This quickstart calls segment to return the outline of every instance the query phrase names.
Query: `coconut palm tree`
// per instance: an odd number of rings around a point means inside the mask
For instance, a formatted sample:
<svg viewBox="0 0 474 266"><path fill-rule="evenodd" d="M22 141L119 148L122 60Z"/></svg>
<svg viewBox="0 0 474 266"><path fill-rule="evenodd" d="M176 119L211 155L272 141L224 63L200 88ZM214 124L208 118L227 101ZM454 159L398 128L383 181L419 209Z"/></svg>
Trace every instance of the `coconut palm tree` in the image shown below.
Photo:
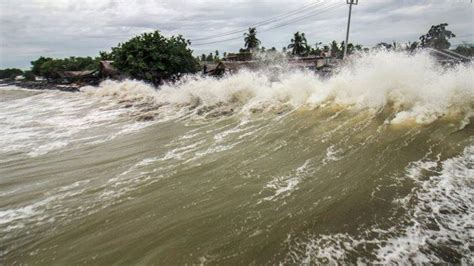
<svg viewBox="0 0 474 266"><path fill-rule="evenodd" d="M248 29L248 33L244 33L245 38L244 39L246 49L249 51L257 49L261 43L259 39L257 39L256 34L257 32L255 27L252 27Z"/></svg>
<svg viewBox="0 0 474 266"><path fill-rule="evenodd" d="M413 42L408 42L406 45L406 50L410 51L408 52L413 52L418 49L419 43L420 42L415 41Z"/></svg>
<svg viewBox="0 0 474 266"><path fill-rule="evenodd" d="M288 48L292 49L292 55L294 55L301 56L306 54L308 50L307 47L308 49L307 41L304 33L296 32L293 39L291 39L291 43L288 46Z"/></svg>
<svg viewBox="0 0 474 266"><path fill-rule="evenodd" d="M339 48L338 44L334 39L330 44L331 57L340 57L341 54L342 56L341 50Z"/></svg>
<svg viewBox="0 0 474 266"><path fill-rule="evenodd" d="M321 47L319 46L322 45L322 42L317 42L314 47L314 49L310 47L309 48L310 51L308 52L312 55L316 55L319 56L323 51Z"/></svg>

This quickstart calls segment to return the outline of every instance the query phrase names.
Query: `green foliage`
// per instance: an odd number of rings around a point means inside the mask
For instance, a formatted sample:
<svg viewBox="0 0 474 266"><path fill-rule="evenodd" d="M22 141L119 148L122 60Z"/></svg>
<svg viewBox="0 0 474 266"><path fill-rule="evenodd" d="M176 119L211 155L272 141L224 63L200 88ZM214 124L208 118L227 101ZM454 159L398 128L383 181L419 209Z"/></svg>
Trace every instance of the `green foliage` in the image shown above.
<svg viewBox="0 0 474 266"><path fill-rule="evenodd" d="M30 81L35 81L36 79L36 77L34 73L30 70L26 71L24 73L25 80Z"/></svg>
<svg viewBox="0 0 474 266"><path fill-rule="evenodd" d="M410 52L414 52L418 47L419 46L419 42L415 41L413 42L408 42L407 47L406 45L406 50Z"/></svg>
<svg viewBox="0 0 474 266"><path fill-rule="evenodd" d="M212 53L212 52L206 57L206 61L210 61L210 62L214 61L214 57Z"/></svg>
<svg viewBox="0 0 474 266"><path fill-rule="evenodd" d="M41 76L41 66L46 62L53 60L52 58L48 58L44 57L41 56L41 57L34 61L31 61L31 65L32 65L31 71L36 75Z"/></svg>
<svg viewBox="0 0 474 266"><path fill-rule="evenodd" d="M314 55L319 56L323 51L321 47L319 46L322 45L322 44L323 43L319 42L315 44L314 48L313 48L309 46L308 47L308 52L310 55Z"/></svg>
<svg viewBox="0 0 474 266"><path fill-rule="evenodd" d="M36 60L31 62L32 66L31 72L35 75L42 76L48 79L56 79L60 78L60 73L66 71L73 71L94 70L98 70L99 64L99 58L85 57L72 57L61 59L57 59L41 57Z"/></svg>
<svg viewBox="0 0 474 266"><path fill-rule="evenodd" d="M330 44L331 57L336 57L338 58L342 57L342 53L343 53L339 47L337 42L334 39Z"/></svg>
<svg viewBox="0 0 474 266"><path fill-rule="evenodd" d="M248 29L248 33L244 33L245 39L244 37L245 47L248 50L246 51L251 51L259 48L260 43L261 44L260 40L256 37L257 32L255 27L252 27Z"/></svg>
<svg viewBox="0 0 474 266"><path fill-rule="evenodd" d="M377 48L381 48L385 49L390 50L393 48L393 45L385 42L381 42L377 44L376 47Z"/></svg>
<svg viewBox="0 0 474 266"><path fill-rule="evenodd" d="M99 54L100 60L103 60L108 61L113 60L112 55L112 54L105 51L100 51Z"/></svg>
<svg viewBox="0 0 474 266"><path fill-rule="evenodd" d="M291 42L288 46L289 49L292 49L291 52L292 55L301 56L305 56L308 52L308 46L306 38L304 33L296 32L291 40Z"/></svg>
<svg viewBox="0 0 474 266"><path fill-rule="evenodd" d="M354 52L354 48L355 49L353 44L352 43L348 43L347 48L347 54L351 54ZM340 50L343 55L343 52L345 48L345 43L343 40L340 45Z"/></svg>
<svg viewBox="0 0 474 266"><path fill-rule="evenodd" d="M114 62L114 66L119 70L135 78L150 81L156 84L162 79L171 77L173 75L181 73L195 73L198 69L198 63L192 55L192 51L187 46L191 43L180 35L167 38L161 35L158 30L151 33L145 33L135 37L124 43L119 44L117 47L112 48L111 57Z"/></svg>
<svg viewBox="0 0 474 266"><path fill-rule="evenodd" d="M56 79L60 77L59 74L60 72L65 71L64 65L61 61L61 59L52 59L54 60L49 60L40 65L40 75L48 79L48 80L52 79Z"/></svg>
<svg viewBox="0 0 474 266"><path fill-rule="evenodd" d="M0 70L0 79L15 79L16 76L23 75L23 71L19 69L15 68L6 68L8 69L4 69Z"/></svg>
<svg viewBox="0 0 474 266"><path fill-rule="evenodd" d="M462 55L470 57L474 56L474 44L470 43L464 43L462 44L457 46L455 50L454 48L454 51Z"/></svg>
<svg viewBox="0 0 474 266"><path fill-rule="evenodd" d="M456 37L454 33L445 28L449 25L446 23L436 25L432 25L428 33L419 37L421 44L422 47L430 47L438 49L449 49L450 45L449 39L453 37Z"/></svg>

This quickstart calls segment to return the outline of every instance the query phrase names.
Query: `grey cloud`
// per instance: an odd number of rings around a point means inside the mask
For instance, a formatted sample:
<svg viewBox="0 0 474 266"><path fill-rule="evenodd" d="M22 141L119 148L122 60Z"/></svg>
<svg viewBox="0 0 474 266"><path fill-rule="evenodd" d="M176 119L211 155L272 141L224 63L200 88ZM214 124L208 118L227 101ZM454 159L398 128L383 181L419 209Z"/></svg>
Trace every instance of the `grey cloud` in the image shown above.
<svg viewBox="0 0 474 266"><path fill-rule="evenodd" d="M0 4L0 68L13 66L27 68L30 61L42 55L50 56L89 55L94 56L101 50L106 50L115 45L143 32L159 29L166 35L182 34L187 38L194 39L241 29L308 4L317 2L310 0L301 1L239 0L224 1L220 0L100 0L27 0L23 1L3 0ZM368 45L383 41L402 41L415 40L433 24L443 22L449 23L452 30L459 35L473 34L474 24L474 9L469 0L445 1L409 0L360 0L359 5L354 8L351 36L352 41ZM339 41L344 38L347 15L347 7L344 0L325 0L324 4L329 7L339 2L339 8L332 8L321 14L267 32L268 27L258 27L259 36L264 46L280 48L287 45L293 33L297 31L305 32L309 42L313 44L320 41L326 43L334 39ZM221 51L235 51L243 46L243 39L209 45L192 45L196 54L208 53L217 49ZM239 33L234 35L208 40L212 41L243 36ZM457 43L465 40L472 40L472 36L451 41ZM202 40L193 42L195 44L206 42ZM277 21L273 25L285 22Z"/></svg>

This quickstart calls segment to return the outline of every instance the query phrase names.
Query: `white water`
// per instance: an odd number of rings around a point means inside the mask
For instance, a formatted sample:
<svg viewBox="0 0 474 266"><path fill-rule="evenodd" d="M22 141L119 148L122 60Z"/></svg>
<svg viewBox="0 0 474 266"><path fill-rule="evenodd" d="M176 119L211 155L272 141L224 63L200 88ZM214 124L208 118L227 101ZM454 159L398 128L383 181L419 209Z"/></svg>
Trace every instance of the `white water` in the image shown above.
<svg viewBox="0 0 474 266"><path fill-rule="evenodd" d="M365 250L371 245L376 245L375 260L359 257L358 263L406 264L441 263L446 262L439 258L436 249L453 248L452 243L461 243L453 249L463 255L462 261L467 266L473 261L471 248L474 242L474 146L468 146L461 155L441 162L435 161L420 161L412 163L407 169L406 178L412 178L417 184L412 193L401 199L396 200L403 203L407 211L406 217L397 221L397 225L388 229L383 229L375 227L356 236L342 233L327 235L308 236L306 240L296 239L292 245L293 251L289 253L289 261L334 263L347 260L350 253L357 254ZM427 171L434 175L426 177L423 173ZM442 170L435 170L439 165ZM414 206L407 204L414 201ZM305 255L300 258L297 253Z"/></svg>
<svg viewBox="0 0 474 266"><path fill-rule="evenodd" d="M58 259L62 264L91 263L97 255L96 246L88 243L93 240L107 250L99 255L107 259L104 264L119 263L122 257L138 262L152 262L155 257L165 264L173 262L197 263L196 257L223 264L234 262L263 263L437 263L450 262L449 254L456 254L455 262L473 263L470 248L473 244L473 145L472 122L474 106L474 66L466 65L445 69L426 54L411 55L379 52L355 59L329 79L323 79L304 71L288 70L277 73L245 71L219 79L194 76L175 84L164 85L158 89L139 81L105 81L98 87L83 87L79 93L48 91L28 91L17 88L0 88L11 99L0 99L0 172L0 222L1 228L0 258L5 257L11 262L37 262L42 257L45 263ZM116 245L116 237L134 245ZM362 218L353 209L364 211ZM331 229L333 222L342 226ZM115 215L113 223L106 222ZM355 223L357 230L349 230Z"/></svg>
<svg viewBox="0 0 474 266"><path fill-rule="evenodd" d="M222 110L222 106L232 107L243 113L248 113L257 110L274 110L283 106L313 108L330 105L337 107L363 109L367 108L377 110L389 105L394 107L398 113L387 122L394 124L410 122L425 124L432 122L443 116L460 115L467 117L473 116L474 87L474 68L471 64L445 69L426 53L413 54L377 52L355 59L328 80L322 80L309 72L293 71L285 71L275 78L270 73L245 71L219 79L193 76L186 79L177 84L162 86L159 91L144 83L136 81L127 81L123 82L107 81L101 84L99 88L87 87L80 90L90 95L99 96L110 96L119 100L144 101L151 101L158 105L171 105L180 110L182 106L205 107L219 106L224 113L230 109Z"/></svg>

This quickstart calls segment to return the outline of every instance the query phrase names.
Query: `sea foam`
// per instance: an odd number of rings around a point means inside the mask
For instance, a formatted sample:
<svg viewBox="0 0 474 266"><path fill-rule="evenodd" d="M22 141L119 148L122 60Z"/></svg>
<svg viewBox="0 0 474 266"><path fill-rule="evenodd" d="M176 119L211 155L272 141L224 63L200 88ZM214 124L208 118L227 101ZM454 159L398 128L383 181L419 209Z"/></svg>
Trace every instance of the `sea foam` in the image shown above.
<svg viewBox="0 0 474 266"><path fill-rule="evenodd" d="M237 73L219 78L197 76L189 76L174 84L166 84L156 88L148 84L134 80L116 81L105 81L98 87L85 87L80 90L89 95L114 98L119 101L146 102L156 106L164 113L170 114L185 107L197 114L213 112L213 116L238 112L245 113L270 110L284 106L292 108L307 108L311 109L326 105L342 106L346 108L379 110L386 107L394 108L395 112L394 116L389 118L388 122L394 124L409 122L420 124L428 124L444 116L460 116L464 118L473 116L474 88L474 68L472 64L446 68L442 66L427 53L420 52L412 55L407 53L378 51L353 57L329 78L322 78L308 71L289 69L280 73L270 73L266 68L256 71L243 70Z"/></svg>

